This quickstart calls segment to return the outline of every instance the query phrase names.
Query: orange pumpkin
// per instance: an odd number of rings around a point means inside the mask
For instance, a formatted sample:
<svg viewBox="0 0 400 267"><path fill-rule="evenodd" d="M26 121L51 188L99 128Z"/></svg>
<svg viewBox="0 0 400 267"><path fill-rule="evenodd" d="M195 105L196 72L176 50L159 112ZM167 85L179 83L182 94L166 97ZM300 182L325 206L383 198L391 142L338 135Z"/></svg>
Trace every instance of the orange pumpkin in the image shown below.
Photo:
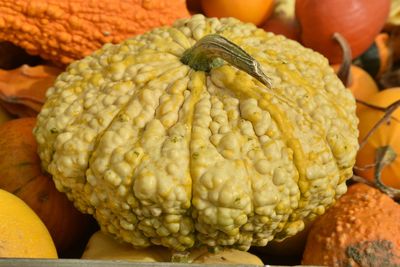
<svg viewBox="0 0 400 267"><path fill-rule="evenodd" d="M341 34L348 40L353 54L353 58L357 57L367 50L374 41L376 36L382 29L388 16L391 2L390 0L380 0L378 1L370 0L297 0L295 7L296 16L299 22L301 30L301 40L302 44L319 52L328 58L331 64L336 64L341 62L341 51L338 45L332 41L332 37L333 33L337 32Z"/></svg>
<svg viewBox="0 0 400 267"><path fill-rule="evenodd" d="M379 147L390 146L398 155L394 160L383 168L381 175L382 182L390 187L400 188L400 107L390 116L388 121L380 125L373 134L368 137L358 152L356 160L356 166L355 170L356 174L372 181L374 180L374 175L375 169L374 165L376 160L376 152ZM385 113L382 109L386 108L397 101L400 101L400 88L389 88L372 95L366 99L364 104L361 103L357 111L357 115L359 119L359 140L361 144L368 134L368 133L374 126L384 115Z"/></svg>
<svg viewBox="0 0 400 267"><path fill-rule="evenodd" d="M40 159L36 153L37 149L37 145L32 133L33 128L36 122L36 118L23 118L12 120L4 123L0 127L0 188L13 193L20 198L31 207L44 223L51 234L60 256L67 256L72 250L77 249L84 244L85 237L89 237L96 225L91 216L80 213L67 198L66 195L57 190L51 177L42 172L40 164Z"/></svg>
<svg viewBox="0 0 400 267"><path fill-rule="evenodd" d="M400 220L400 205L388 196L374 188L362 183L357 183L349 187L348 192L341 197L334 206L328 209L326 213L318 218L311 227L303 255L302 264L307 265L340 266L400 266L400 228L398 224Z"/></svg>
<svg viewBox="0 0 400 267"><path fill-rule="evenodd" d="M379 33L376 37L374 42L367 51L366 51L356 59L354 61L355 64L361 67L367 71L372 77L378 79L384 74L390 70L392 66L392 49L391 47L388 33Z"/></svg>
<svg viewBox="0 0 400 267"><path fill-rule="evenodd" d="M375 81L366 71L359 67L355 65L351 65L350 69L348 70L350 73L349 75L350 77L348 81L345 85L348 89L350 89L354 96L358 100L365 100L371 95L375 94L379 92L378 86ZM341 65L332 65L333 69L337 72Z"/></svg>
<svg viewBox="0 0 400 267"><path fill-rule="evenodd" d="M273 10L274 4L274 0L249 0L245 1L241 0L201 0L202 9L206 16L211 17L234 17L244 22L248 22L252 23L256 25L261 25L271 14Z"/></svg>

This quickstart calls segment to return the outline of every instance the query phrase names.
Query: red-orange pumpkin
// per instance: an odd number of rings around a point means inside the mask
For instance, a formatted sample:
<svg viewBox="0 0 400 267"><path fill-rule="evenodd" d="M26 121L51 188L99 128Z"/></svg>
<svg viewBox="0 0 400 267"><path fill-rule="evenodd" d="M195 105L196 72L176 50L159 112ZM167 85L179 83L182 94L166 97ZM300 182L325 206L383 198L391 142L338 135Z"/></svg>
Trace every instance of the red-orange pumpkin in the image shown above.
<svg viewBox="0 0 400 267"><path fill-rule="evenodd" d="M296 0L295 12L301 28L301 41L304 45L313 49L321 53L327 57L331 64L336 64L341 62L341 49L332 39L332 35L337 32L343 35L348 41L352 50L353 58L355 58L367 50L383 27L388 16L391 2L390 0L323 0Z"/></svg>

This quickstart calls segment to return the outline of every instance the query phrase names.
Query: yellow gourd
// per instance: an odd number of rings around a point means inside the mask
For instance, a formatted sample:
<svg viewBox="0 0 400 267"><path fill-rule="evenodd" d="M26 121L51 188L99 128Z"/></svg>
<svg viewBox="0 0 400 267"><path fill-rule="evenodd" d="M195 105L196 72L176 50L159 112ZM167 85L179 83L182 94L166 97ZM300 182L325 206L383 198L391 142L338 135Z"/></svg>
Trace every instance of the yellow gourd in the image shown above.
<svg viewBox="0 0 400 267"><path fill-rule="evenodd" d="M296 233L304 228L304 221L314 219L346 191L346 180L351 176L358 146L354 96L342 84L323 56L281 36L276 36L252 25L243 23L233 18L214 19L196 15L191 18L176 21L173 27L158 28L117 45L109 44L82 60L72 63L47 92L47 99L39 115L34 132L37 140L43 168L52 175L58 189L66 193L80 210L94 215L103 230L137 247L146 247L156 244L180 251L189 249L196 245L215 247L227 246L245 250L252 246L265 246L271 239L283 239Z"/></svg>
<svg viewBox="0 0 400 267"><path fill-rule="evenodd" d="M173 261L173 253L165 247L157 246L152 246L147 248L135 249L131 244L119 242L108 235L100 231L94 233L87 244L84 252L81 258L84 259L111 260L124 260L138 262L169 262ZM196 248L190 251L190 253L179 259L187 263L210 264L241 264L264 265L260 258L250 253L234 249L225 249L215 252L211 252L204 248Z"/></svg>
<svg viewBox="0 0 400 267"><path fill-rule="evenodd" d="M57 258L57 251L49 232L44 224L36 214L26 203L16 196L11 193L4 190L0 189L0 245L0 258Z"/></svg>

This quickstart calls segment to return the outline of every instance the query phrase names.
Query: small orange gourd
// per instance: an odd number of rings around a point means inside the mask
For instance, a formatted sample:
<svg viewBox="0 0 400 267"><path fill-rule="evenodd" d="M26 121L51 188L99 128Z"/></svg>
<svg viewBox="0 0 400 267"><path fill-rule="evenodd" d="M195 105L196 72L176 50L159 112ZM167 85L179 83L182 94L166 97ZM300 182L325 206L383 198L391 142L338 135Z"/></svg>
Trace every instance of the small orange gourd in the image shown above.
<svg viewBox="0 0 400 267"><path fill-rule="evenodd" d="M375 180L376 150L383 147L389 147L394 151L397 156L382 169L381 176L382 182L386 185L400 189L400 107L390 115L386 121L379 125L371 135L367 136L376 123L384 117L386 108L400 100L400 88L389 88L381 91L368 97L365 101L359 104L357 111L357 115L359 119L359 136L360 148L357 155L355 173L371 181Z"/></svg>
<svg viewBox="0 0 400 267"><path fill-rule="evenodd" d="M0 40L9 41L23 48L30 54L37 55L61 64L67 64L76 59L80 59L98 49L105 43L117 43L129 37L143 33L155 27L171 24L176 19L189 16L185 0L148 0L144 1L134 0L130 1L114 0L81 1L37 0L33 1L17 0L0 0Z"/></svg>
<svg viewBox="0 0 400 267"><path fill-rule="evenodd" d="M355 65L351 65L349 70L350 74L350 78L345 84L346 88L350 89L354 96L358 100L364 100L373 94L378 93L379 89L375 81L366 71L359 67ZM332 65L333 69L337 72L340 67L340 65Z"/></svg>
<svg viewBox="0 0 400 267"><path fill-rule="evenodd" d="M206 16L211 17L215 17L219 18L224 17L234 17L244 22L248 22L252 23L256 25L261 25L271 14L273 10L274 4L274 0L249 0L245 1L241 0L201 0L202 9Z"/></svg>
<svg viewBox="0 0 400 267"><path fill-rule="evenodd" d="M400 228L397 223L400 221L400 206L395 201L385 194L374 188L362 183L357 183L349 187L348 192L339 199L336 204L314 222L311 228L303 255L302 264L307 265L340 266L399 266L400 262Z"/></svg>
<svg viewBox="0 0 400 267"><path fill-rule="evenodd" d="M358 65L369 73L373 77L378 79L384 74L388 72L391 68L393 62L392 57L392 49L390 44L389 33L381 33L376 36L373 44L369 47L367 51L354 60L354 64Z"/></svg>

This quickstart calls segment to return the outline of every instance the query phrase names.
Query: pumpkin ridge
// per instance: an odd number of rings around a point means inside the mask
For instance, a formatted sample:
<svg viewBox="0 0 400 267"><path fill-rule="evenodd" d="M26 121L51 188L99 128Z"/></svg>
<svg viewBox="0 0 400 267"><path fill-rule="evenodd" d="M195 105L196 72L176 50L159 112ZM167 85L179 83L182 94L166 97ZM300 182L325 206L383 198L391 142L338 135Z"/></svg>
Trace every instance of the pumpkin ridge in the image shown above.
<svg viewBox="0 0 400 267"><path fill-rule="evenodd" d="M150 165L155 164L151 155L146 154L146 150L140 140L145 140L144 136L147 135L147 130L150 134L151 127L155 128L154 121L161 122L163 118L162 109L163 104L161 100L163 96L167 96L166 90L175 83L178 83L182 76L186 75L187 71L187 66L173 67L158 74L159 76L152 81L153 84L160 80L170 79L169 83L163 87L158 96L152 98L152 100L156 106L154 112L151 113L152 118L144 125L139 124L138 129L137 140L132 144L125 144L122 146L127 147L126 150L130 150L134 153L141 150L143 154L131 167L133 171L132 177L127 179L127 183L133 185L133 189L123 190L121 197L122 197L127 193L124 191L137 190L141 190L138 184L142 184L146 179L145 169L143 167L139 169L135 166L142 165L152 166ZM142 246L150 241L144 241L155 235L153 233L157 228L153 228L152 224L156 224L155 221L159 221L159 225L168 216L168 212L161 208L162 201L154 198L158 194L149 194L149 197L145 197L142 193L138 193L131 199L136 203L134 210L136 217L138 227L135 230L143 243L136 243L135 246ZM130 119L127 111L126 111L136 98L141 98L145 101L149 100L145 92L147 90L155 90L154 86L148 83L145 83L134 92L126 104L114 118L106 130L98 138L99 142L103 142L104 137L104 133L113 128L116 124ZM107 179L114 171L107 173L103 176L97 176L96 169L96 159L94 157L98 151L102 149L97 144L90 160L91 164L86 176L90 177L93 176L100 177L105 177L102 179ZM153 212L158 214L159 219L150 221L148 218ZM177 125L176 123L168 126L169 128L164 129L165 133L166 133ZM125 241L130 241L131 239L127 233L121 233L124 237ZM164 240L153 240L153 242L174 242L175 241ZM107 182L113 183L113 179ZM122 185L124 189L128 186ZM139 210L143 210L146 212L139 212ZM123 215L121 221L125 220ZM123 223L129 225L128 221ZM176 238L172 236L171 239ZM171 187L175 187L172 184ZM103 215L99 215L98 218Z"/></svg>
<svg viewBox="0 0 400 267"><path fill-rule="evenodd" d="M75 108L76 111L77 107L79 109L85 109L84 104L85 106L85 100L84 100L89 93L97 91L96 87L91 89L92 90L83 90L76 99L71 102L64 110L65 111ZM70 65L78 64L78 67L81 72L81 79L76 80L76 86L77 88L81 87L83 83L87 82L88 78L83 77L86 73L87 64L83 59L82 61L76 62ZM115 68L117 73L120 71L118 68L122 68L118 64L121 59L114 59L111 57L107 56L107 60L112 62L116 64L107 67L110 68ZM82 119L78 116L73 120L68 121L70 122L65 123L64 127L62 128L57 129L58 132L62 132L64 133L67 128L75 122L75 123ZM101 86L101 84L99 85L104 96L103 101L108 101L104 99L110 97L112 97L107 95L107 91L113 90L107 87ZM128 64L132 61L131 58L127 57L126 59L122 59L124 63ZM116 50L120 49L121 45L114 45L113 49ZM99 78L95 75L91 75L93 76L88 79L94 79L98 80ZM125 42L136 42L135 38L130 39L132 40L128 40ZM53 98L57 98L57 93L55 94L51 94ZM94 107L97 105L92 103L92 104L89 108ZM99 53L104 48L100 49L95 53ZM53 154L50 159L51 161L49 162L53 162ZM63 91L59 90L59 94L63 94ZM105 126L103 131L105 131L106 130L108 126ZM46 138L46 142L48 142L50 138ZM63 73L63 75L67 76L68 74L67 73ZM127 86L128 85L124 84L119 87L123 86ZM133 55L137 54L136 50ZM63 80L63 76L61 76L61 80ZM158 62L153 60L152 58L153 62ZM95 100L99 102L99 99ZM63 116L61 113L59 116ZM75 157L79 155L74 155ZM125 89L122 90L126 90L126 87ZM119 90L121 89L116 89ZM79 137L82 138L84 137Z"/></svg>
<svg viewBox="0 0 400 267"><path fill-rule="evenodd" d="M287 99L274 91L275 89L265 91L260 89L249 84L246 86L247 90L240 90L244 86L231 78L226 78L225 82L220 84L221 87L230 88L228 89L237 94L239 99L244 98L250 98L259 99L259 106L270 114L272 119L277 123L279 129L284 138L286 145L293 151L297 170L299 174L299 180L300 189L302 193L309 190L309 188L313 182L308 179L306 175L306 168L311 167L304 163L305 158L304 153L299 150L302 146L300 143L291 143L291 140L297 140L294 135L290 135L290 128L289 117L279 110L277 103L286 104L292 109L296 110L298 115L302 114L302 120L309 125L310 129L312 129L311 125L313 125L313 120L310 115L292 102L291 100ZM313 198L318 198L314 195L308 195L308 197L299 200L297 207L300 208ZM222 75L221 72L226 71L228 67L222 67L213 71L214 75ZM331 153L331 148L329 144L325 139L322 140L329 153ZM237 70L238 79L244 80L246 75ZM294 210L293 219L298 216ZM322 210L317 211L318 214L324 211ZM271 101L276 101L273 105ZM332 161L337 166L336 161ZM317 130L322 131L320 127ZM334 192L330 192L331 194L335 194ZM293 223L293 225L297 225L297 223ZM285 131L280 130L285 128ZM297 162L296 159L296 152L297 154ZM335 183L335 178L332 183ZM308 140L307 138L302 140ZM328 179L329 176L325 178ZM305 199L310 198L310 200Z"/></svg>

